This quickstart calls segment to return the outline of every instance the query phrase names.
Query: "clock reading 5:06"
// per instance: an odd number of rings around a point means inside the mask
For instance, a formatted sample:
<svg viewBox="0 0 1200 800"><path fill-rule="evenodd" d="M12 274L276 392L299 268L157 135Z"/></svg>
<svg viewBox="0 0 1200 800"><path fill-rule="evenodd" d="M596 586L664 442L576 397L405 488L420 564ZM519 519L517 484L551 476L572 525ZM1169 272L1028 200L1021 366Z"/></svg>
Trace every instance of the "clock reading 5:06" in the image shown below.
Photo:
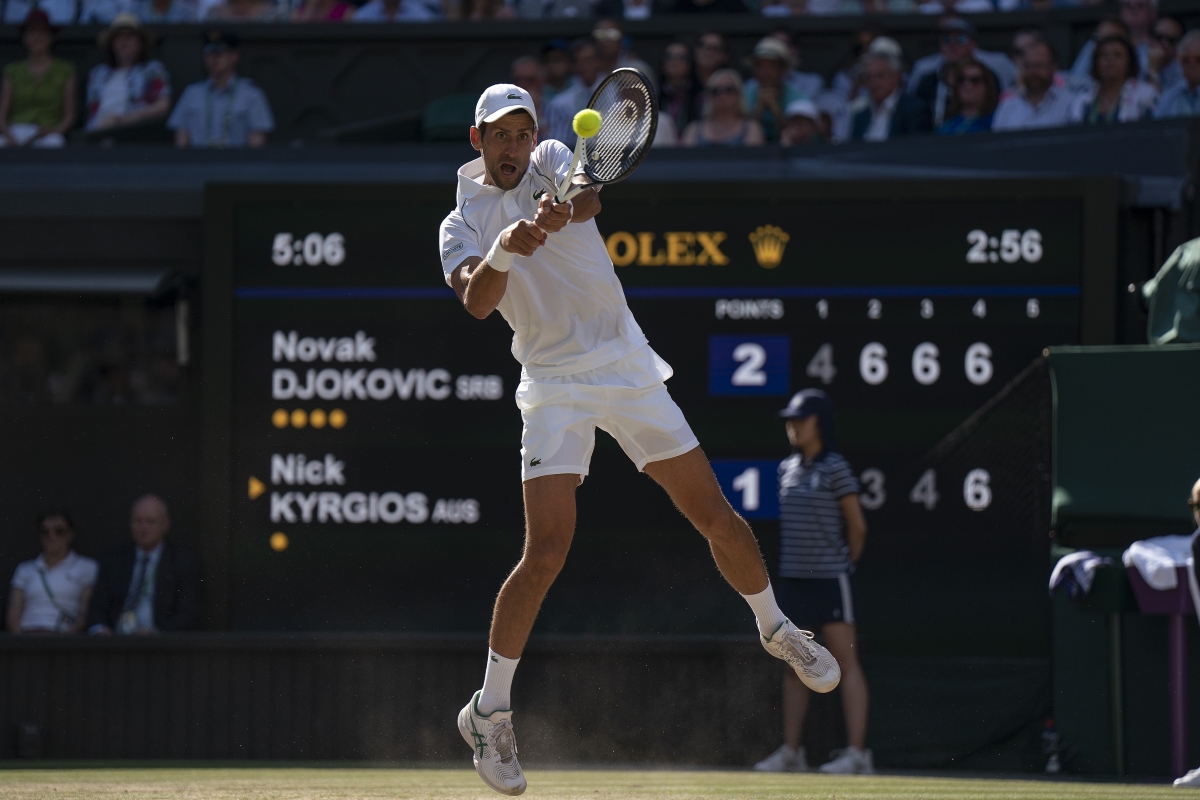
<svg viewBox="0 0 1200 800"><path fill-rule="evenodd" d="M337 232L324 235L315 232L298 239L290 233L277 233L274 237L272 251L272 262L278 266L292 265L304 265L313 266L324 265L337 266L344 262L346 256L344 236Z"/></svg>
<svg viewBox="0 0 1200 800"><path fill-rule="evenodd" d="M1012 229L1002 231L999 237L989 235L984 230L976 229L969 232L966 237L970 246L965 258L968 263L994 263L998 261L1009 263L1025 262L1034 263L1040 261L1043 255L1042 235L1037 229L1023 231Z"/></svg>

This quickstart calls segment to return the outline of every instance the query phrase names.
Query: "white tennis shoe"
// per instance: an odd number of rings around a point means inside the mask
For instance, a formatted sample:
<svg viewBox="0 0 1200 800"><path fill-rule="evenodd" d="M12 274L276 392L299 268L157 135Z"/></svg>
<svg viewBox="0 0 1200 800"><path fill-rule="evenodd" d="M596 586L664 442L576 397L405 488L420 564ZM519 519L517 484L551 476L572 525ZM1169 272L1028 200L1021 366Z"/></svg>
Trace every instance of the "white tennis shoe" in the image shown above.
<svg viewBox="0 0 1200 800"><path fill-rule="evenodd" d="M769 637L760 637L764 648L772 655L788 663L796 672L802 683L814 692L825 693L834 690L840 681L841 674L839 666L828 650L813 640L813 633L799 629L788 619Z"/></svg>
<svg viewBox="0 0 1200 800"><path fill-rule="evenodd" d="M527 782L517 758L517 747L511 719L513 711L496 711L486 716L479 714L477 704L481 692L477 692L469 703L460 712L458 719L458 728L464 740L474 751L473 761L477 773L488 786L504 795L520 795L526 790Z"/></svg>
<svg viewBox="0 0 1200 800"><path fill-rule="evenodd" d="M755 764L753 770L763 772L808 772L809 768L806 758L806 751L803 746L793 749L784 743L775 752Z"/></svg>
<svg viewBox="0 0 1200 800"><path fill-rule="evenodd" d="M874 774L872 750L863 750L849 745L847 748L833 752L834 759L822 765L818 768L821 773L830 774L856 774L869 775Z"/></svg>

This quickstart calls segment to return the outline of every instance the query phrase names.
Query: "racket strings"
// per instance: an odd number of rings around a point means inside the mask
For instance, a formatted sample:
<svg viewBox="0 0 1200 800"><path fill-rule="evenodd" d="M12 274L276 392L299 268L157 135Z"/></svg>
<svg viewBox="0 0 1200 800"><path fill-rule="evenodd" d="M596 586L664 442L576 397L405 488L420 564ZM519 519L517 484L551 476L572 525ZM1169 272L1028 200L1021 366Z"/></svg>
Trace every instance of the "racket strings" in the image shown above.
<svg viewBox="0 0 1200 800"><path fill-rule="evenodd" d="M654 101L647 84L638 73L619 71L601 89L592 106L602 115L603 123L597 135L586 141L588 163L587 171L594 180L610 182L618 179L638 165L650 145L654 126Z"/></svg>

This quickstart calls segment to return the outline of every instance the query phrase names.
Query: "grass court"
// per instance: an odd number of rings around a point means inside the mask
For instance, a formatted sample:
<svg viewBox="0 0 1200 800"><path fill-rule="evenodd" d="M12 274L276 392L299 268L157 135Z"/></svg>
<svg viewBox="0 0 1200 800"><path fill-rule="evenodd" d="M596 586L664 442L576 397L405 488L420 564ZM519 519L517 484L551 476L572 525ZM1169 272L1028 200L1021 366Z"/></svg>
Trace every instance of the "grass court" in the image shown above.
<svg viewBox="0 0 1200 800"><path fill-rule="evenodd" d="M1105 798L1132 800L1188 796L1188 792L1168 785L1093 783L1074 780L1038 780L903 776L835 777L811 774L767 775L745 772L694 770L584 770L535 768L527 771L530 787L523 797L562 800L629 798L636 800L680 800L716 798L789 800L1066 800ZM157 798L208 800L358 800L423 798L469 800L501 797L484 786L471 769L331 768L286 768L13 769L0 771L0 797L24 800L146 800Z"/></svg>

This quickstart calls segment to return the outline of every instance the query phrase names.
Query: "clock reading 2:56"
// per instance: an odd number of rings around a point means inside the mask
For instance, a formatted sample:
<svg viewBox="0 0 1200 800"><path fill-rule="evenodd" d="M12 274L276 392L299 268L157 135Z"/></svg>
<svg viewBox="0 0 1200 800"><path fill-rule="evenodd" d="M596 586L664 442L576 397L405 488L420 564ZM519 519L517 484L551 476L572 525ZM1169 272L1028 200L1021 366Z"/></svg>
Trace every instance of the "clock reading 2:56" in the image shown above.
<svg viewBox="0 0 1200 800"><path fill-rule="evenodd" d="M346 257L344 236L339 233L322 234L314 232L298 239L290 233L277 233L273 239L272 256L273 263L280 266L291 265L305 265L312 266L325 265L336 266L342 264Z"/></svg>
<svg viewBox="0 0 1200 800"><path fill-rule="evenodd" d="M1015 229L1004 230L999 237L990 236L980 228L969 232L966 237L970 246L965 258L968 263L993 263L999 261L1007 263L1016 263L1022 261L1029 263L1037 263L1043 256L1042 234L1037 229L1030 229L1023 232Z"/></svg>

